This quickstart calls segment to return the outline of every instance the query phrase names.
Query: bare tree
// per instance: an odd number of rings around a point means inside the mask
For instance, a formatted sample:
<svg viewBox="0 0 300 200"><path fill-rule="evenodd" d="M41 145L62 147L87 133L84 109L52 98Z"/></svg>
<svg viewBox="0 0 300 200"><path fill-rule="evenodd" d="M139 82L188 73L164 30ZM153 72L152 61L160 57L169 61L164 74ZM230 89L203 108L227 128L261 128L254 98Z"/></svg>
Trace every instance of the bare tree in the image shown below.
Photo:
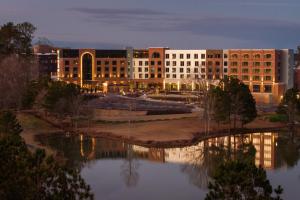
<svg viewBox="0 0 300 200"><path fill-rule="evenodd" d="M0 63L0 68L2 72L0 75L0 109L7 108L20 108L22 96L28 84L31 80L37 79L38 75L38 68L35 61L29 58L24 58L17 55L11 55L4 58Z"/></svg>

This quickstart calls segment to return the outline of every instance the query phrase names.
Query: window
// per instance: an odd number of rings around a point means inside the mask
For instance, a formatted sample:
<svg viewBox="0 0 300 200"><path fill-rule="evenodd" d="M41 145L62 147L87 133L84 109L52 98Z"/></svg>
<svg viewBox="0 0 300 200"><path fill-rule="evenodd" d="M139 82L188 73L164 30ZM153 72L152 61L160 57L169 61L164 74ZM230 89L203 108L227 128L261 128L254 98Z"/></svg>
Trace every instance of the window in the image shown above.
<svg viewBox="0 0 300 200"><path fill-rule="evenodd" d="M260 62L254 62L254 66L260 66Z"/></svg>
<svg viewBox="0 0 300 200"><path fill-rule="evenodd" d="M231 58L236 59L238 58L238 55L237 54L233 54L232 53Z"/></svg>
<svg viewBox="0 0 300 200"><path fill-rule="evenodd" d="M187 66L191 66L191 62L189 60L187 63Z"/></svg>
<svg viewBox="0 0 300 200"><path fill-rule="evenodd" d="M231 73L237 73L238 71L238 69L236 68L231 68L230 72L231 70Z"/></svg>
<svg viewBox="0 0 300 200"><path fill-rule="evenodd" d="M101 65L101 61L97 61L97 65Z"/></svg>
<svg viewBox="0 0 300 200"><path fill-rule="evenodd" d="M242 71L244 73L248 73L249 72L248 68L243 68Z"/></svg>
<svg viewBox="0 0 300 200"><path fill-rule="evenodd" d="M170 66L170 61L166 61L166 66Z"/></svg>
<svg viewBox="0 0 300 200"><path fill-rule="evenodd" d="M149 63L147 62L149 61L145 61L145 66L148 66Z"/></svg>
<svg viewBox="0 0 300 200"><path fill-rule="evenodd" d="M224 58L228 58L228 55L226 54L224 54Z"/></svg>
<svg viewBox="0 0 300 200"><path fill-rule="evenodd" d="M219 73L220 72L220 68L218 66L216 69L216 73Z"/></svg>
<svg viewBox="0 0 300 200"><path fill-rule="evenodd" d="M221 55L220 54L216 54L215 57L216 58L221 58Z"/></svg>
<svg viewBox="0 0 300 200"><path fill-rule="evenodd" d="M105 78L109 78L109 74L105 74Z"/></svg>
<svg viewBox="0 0 300 200"><path fill-rule="evenodd" d="M161 65L161 61L158 61L157 63L160 67Z"/></svg>
<svg viewBox="0 0 300 200"><path fill-rule="evenodd" d="M147 74L145 74L145 78L149 78L149 75Z"/></svg>
<svg viewBox="0 0 300 200"><path fill-rule="evenodd" d="M124 72L122 71L125 71L125 69L126 68L122 67L121 66L120 71Z"/></svg>
<svg viewBox="0 0 300 200"><path fill-rule="evenodd" d="M190 73L191 72L190 68L188 68L186 69L187 73Z"/></svg>
<svg viewBox="0 0 300 200"><path fill-rule="evenodd" d="M249 54L244 54L243 57L244 59L248 59L249 58Z"/></svg>
<svg viewBox="0 0 300 200"><path fill-rule="evenodd" d="M248 62L242 62L242 66L248 66Z"/></svg>
<svg viewBox="0 0 300 200"><path fill-rule="evenodd" d="M272 79L272 77L270 76L265 76L264 79L266 81L271 81Z"/></svg>
<svg viewBox="0 0 300 200"><path fill-rule="evenodd" d="M144 69L146 71L144 72L149 72L149 68L148 67Z"/></svg>
<svg viewBox="0 0 300 200"><path fill-rule="evenodd" d="M117 67L113 67L112 69L114 73L115 72L117 71Z"/></svg>
<svg viewBox="0 0 300 200"><path fill-rule="evenodd" d="M180 66L184 66L184 61L180 61Z"/></svg>
<svg viewBox="0 0 300 200"><path fill-rule="evenodd" d="M264 72L267 73L271 73L272 71L272 69L265 69Z"/></svg>
<svg viewBox="0 0 300 200"><path fill-rule="evenodd" d="M218 61L215 62L216 66L220 66L220 62Z"/></svg>
<svg viewBox="0 0 300 200"><path fill-rule="evenodd" d="M142 66L143 64L143 62L141 61L139 61L139 66Z"/></svg>
<svg viewBox="0 0 300 200"><path fill-rule="evenodd" d="M73 74L73 78L77 78L78 76L78 74Z"/></svg>
<svg viewBox="0 0 300 200"><path fill-rule="evenodd" d="M201 71L201 73L205 73L205 68L202 68Z"/></svg>
<svg viewBox="0 0 300 200"><path fill-rule="evenodd" d="M105 71L109 72L107 71L109 71L109 67L105 67Z"/></svg>
<svg viewBox="0 0 300 200"><path fill-rule="evenodd" d="M165 58L166 56L166 59L169 59L169 54L166 54Z"/></svg>
<svg viewBox="0 0 300 200"><path fill-rule="evenodd" d="M157 76L159 78L163 77L162 76L160 72Z"/></svg>
<svg viewBox="0 0 300 200"><path fill-rule="evenodd" d="M194 54L194 59L198 59L198 54Z"/></svg>
<svg viewBox="0 0 300 200"><path fill-rule="evenodd" d="M205 59L205 54L201 54L201 59Z"/></svg>
<svg viewBox="0 0 300 200"><path fill-rule="evenodd" d="M180 73L183 73L184 71L184 69L182 68L180 68Z"/></svg>
<svg viewBox="0 0 300 200"><path fill-rule="evenodd" d="M271 54L265 54L265 58L269 59L273 57L272 56Z"/></svg>
<svg viewBox="0 0 300 200"><path fill-rule="evenodd" d="M268 93L272 93L272 86L270 85L265 85L264 88L264 92Z"/></svg>
<svg viewBox="0 0 300 200"><path fill-rule="evenodd" d="M158 67L158 72L161 72L162 70L162 68L160 67Z"/></svg>
<svg viewBox="0 0 300 200"><path fill-rule="evenodd" d="M151 61L151 66L154 66L155 64L155 62L153 61Z"/></svg>
<svg viewBox="0 0 300 200"><path fill-rule="evenodd" d="M187 59L190 59L190 54L187 54Z"/></svg>
<svg viewBox="0 0 300 200"><path fill-rule="evenodd" d="M97 67L97 72L101 72L101 67Z"/></svg>
<svg viewBox="0 0 300 200"><path fill-rule="evenodd" d="M249 76L247 75L243 75L242 78L242 80L247 81L249 80Z"/></svg>
<svg viewBox="0 0 300 200"><path fill-rule="evenodd" d="M261 55L260 57L260 54L256 54L255 53L254 58L259 59L260 59Z"/></svg>
<svg viewBox="0 0 300 200"><path fill-rule="evenodd" d="M166 68L166 72L169 72L170 71L169 68Z"/></svg>
<svg viewBox="0 0 300 200"><path fill-rule="evenodd" d="M176 59L176 54L172 54L172 59Z"/></svg>
<svg viewBox="0 0 300 200"><path fill-rule="evenodd" d="M184 59L184 54L180 54L180 59Z"/></svg>
<svg viewBox="0 0 300 200"><path fill-rule="evenodd" d="M105 61L105 65L109 65L109 61Z"/></svg>
<svg viewBox="0 0 300 200"><path fill-rule="evenodd" d="M142 74L139 74L139 78L141 79L142 78Z"/></svg>
<svg viewBox="0 0 300 200"><path fill-rule="evenodd" d="M260 92L260 85L253 85L253 92Z"/></svg>
<svg viewBox="0 0 300 200"><path fill-rule="evenodd" d="M226 61L224 61L224 66L227 66L228 64L228 62Z"/></svg>
<svg viewBox="0 0 300 200"><path fill-rule="evenodd" d="M194 73L198 73L198 68L194 68Z"/></svg>
<svg viewBox="0 0 300 200"><path fill-rule="evenodd" d="M260 69L255 68L254 70L253 68L253 73L257 73L255 74L260 73Z"/></svg>
<svg viewBox="0 0 300 200"><path fill-rule="evenodd" d="M184 78L184 74L180 74L180 78L183 79Z"/></svg>
<svg viewBox="0 0 300 200"><path fill-rule="evenodd" d="M78 72L78 68L77 67L73 67L73 72L77 73ZM100 70L101 70L101 69L100 68Z"/></svg>
<svg viewBox="0 0 300 200"><path fill-rule="evenodd" d="M172 65L173 63L173 67L174 66L178 65L176 63L176 61L173 61Z"/></svg>
<svg viewBox="0 0 300 200"><path fill-rule="evenodd" d="M70 65L70 61L69 60L65 60L65 65Z"/></svg>
<svg viewBox="0 0 300 200"><path fill-rule="evenodd" d="M210 73L212 73L212 68L210 66L208 69L209 74Z"/></svg>
<svg viewBox="0 0 300 200"><path fill-rule="evenodd" d="M204 66L206 65L205 61L202 61L201 65Z"/></svg>
<svg viewBox="0 0 300 200"><path fill-rule="evenodd" d="M166 78L170 78L170 74L166 74Z"/></svg>
<svg viewBox="0 0 300 200"><path fill-rule="evenodd" d="M199 61L195 61L195 66L199 66Z"/></svg>
<svg viewBox="0 0 300 200"><path fill-rule="evenodd" d="M204 79L205 79L205 75L201 75L201 78Z"/></svg>
<svg viewBox="0 0 300 200"><path fill-rule="evenodd" d="M238 66L238 62L231 62L231 66Z"/></svg>
<svg viewBox="0 0 300 200"><path fill-rule="evenodd" d="M253 81L260 81L260 76L253 76Z"/></svg>
<svg viewBox="0 0 300 200"><path fill-rule="evenodd" d="M208 61L208 66L212 66L213 62L212 64L212 61Z"/></svg>
<svg viewBox="0 0 300 200"><path fill-rule="evenodd" d="M69 70L70 72L69 67L65 67L65 72L69 72Z"/></svg>
<svg viewBox="0 0 300 200"><path fill-rule="evenodd" d="M152 58L160 58L160 53L156 52L155 51L152 55Z"/></svg>
<svg viewBox="0 0 300 200"><path fill-rule="evenodd" d="M228 69L226 68L224 68L224 73L227 73Z"/></svg>
<svg viewBox="0 0 300 200"><path fill-rule="evenodd" d="M265 62L265 66L271 66L273 64L270 62Z"/></svg>
<svg viewBox="0 0 300 200"><path fill-rule="evenodd" d="M151 78L155 78L155 74L151 74Z"/></svg>
<svg viewBox="0 0 300 200"><path fill-rule="evenodd" d="M188 79L192 77L191 76L189 73L187 76Z"/></svg>
<svg viewBox="0 0 300 200"><path fill-rule="evenodd" d="M174 74L173 73L172 78L176 78L176 74Z"/></svg>
<svg viewBox="0 0 300 200"><path fill-rule="evenodd" d="M176 73L176 68L172 68L172 73Z"/></svg>
<svg viewBox="0 0 300 200"><path fill-rule="evenodd" d="M115 61L112 61L112 65L117 65L117 61L113 60Z"/></svg>
<svg viewBox="0 0 300 200"><path fill-rule="evenodd" d="M138 69L138 72L142 72L142 68L140 66Z"/></svg>

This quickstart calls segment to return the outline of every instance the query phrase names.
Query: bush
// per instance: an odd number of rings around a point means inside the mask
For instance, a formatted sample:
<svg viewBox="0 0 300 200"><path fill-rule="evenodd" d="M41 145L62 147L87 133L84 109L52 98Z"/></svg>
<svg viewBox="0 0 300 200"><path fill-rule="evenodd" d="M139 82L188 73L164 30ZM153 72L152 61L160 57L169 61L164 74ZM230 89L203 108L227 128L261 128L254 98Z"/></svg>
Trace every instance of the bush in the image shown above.
<svg viewBox="0 0 300 200"><path fill-rule="evenodd" d="M269 121L272 122L287 122L288 121L288 117L286 115L280 114L275 114L273 115L272 115L269 117Z"/></svg>

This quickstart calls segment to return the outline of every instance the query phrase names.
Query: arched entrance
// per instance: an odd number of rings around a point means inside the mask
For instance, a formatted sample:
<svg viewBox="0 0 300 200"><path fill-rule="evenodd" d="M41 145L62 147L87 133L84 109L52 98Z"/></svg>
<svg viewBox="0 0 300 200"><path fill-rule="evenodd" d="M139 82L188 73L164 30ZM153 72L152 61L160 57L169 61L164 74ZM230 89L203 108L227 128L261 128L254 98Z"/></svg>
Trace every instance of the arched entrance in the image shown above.
<svg viewBox="0 0 300 200"><path fill-rule="evenodd" d="M82 57L82 80L83 82L88 81L92 81L92 55L88 53L85 53Z"/></svg>

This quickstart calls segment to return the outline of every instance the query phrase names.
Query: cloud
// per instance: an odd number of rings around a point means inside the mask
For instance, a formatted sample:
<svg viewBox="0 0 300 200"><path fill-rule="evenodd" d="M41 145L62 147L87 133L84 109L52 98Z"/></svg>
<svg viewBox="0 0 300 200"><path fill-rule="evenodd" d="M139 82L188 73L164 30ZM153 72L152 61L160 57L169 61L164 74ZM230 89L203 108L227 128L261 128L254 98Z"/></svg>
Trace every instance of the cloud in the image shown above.
<svg viewBox="0 0 300 200"><path fill-rule="evenodd" d="M147 9L119 9L97 8L72 8L71 10L86 14L87 20L93 22L104 23L108 26L115 26L123 30L141 32L170 32L171 35L175 32L186 33L186 37L190 34L201 36L211 36L248 41L261 42L265 44L272 44L276 43L282 46L287 46L299 41L298 39L300 34L300 23L285 21L281 21L273 19L244 18L240 17L232 17L222 16L218 17L214 16L192 16L175 13L170 13Z"/></svg>

